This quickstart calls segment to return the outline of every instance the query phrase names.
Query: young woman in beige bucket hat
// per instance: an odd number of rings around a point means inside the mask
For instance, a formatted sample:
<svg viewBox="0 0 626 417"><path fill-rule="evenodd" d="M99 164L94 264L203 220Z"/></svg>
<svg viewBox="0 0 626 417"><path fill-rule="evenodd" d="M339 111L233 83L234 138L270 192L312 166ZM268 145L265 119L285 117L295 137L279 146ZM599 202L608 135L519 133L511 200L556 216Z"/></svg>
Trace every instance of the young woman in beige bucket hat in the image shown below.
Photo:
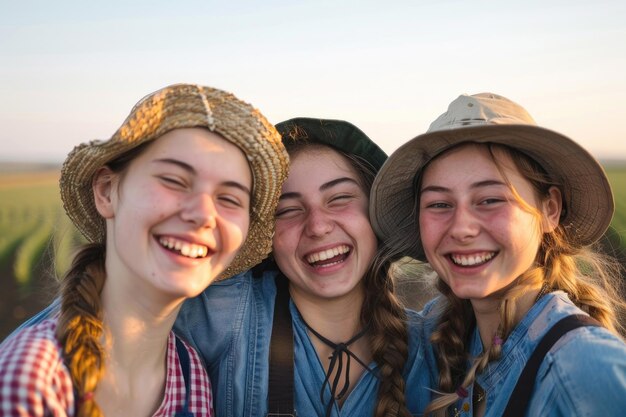
<svg viewBox="0 0 626 417"><path fill-rule="evenodd" d="M135 106L126 120L109 140L86 143L74 148L63 165L60 182L61 196L67 214L90 243L80 250L63 280L60 313L14 335L0 349L0 415L67 416L133 415L144 416L213 416L209 378L197 353L170 331L184 299L197 295L212 282L248 269L265 258L271 249L275 208L289 160L277 132L256 109L226 92L208 87L183 84L170 86L148 95Z"/></svg>
<svg viewBox="0 0 626 417"><path fill-rule="evenodd" d="M447 112L432 123L428 132L404 144L386 162L373 184L371 216L376 233L394 250L429 263L438 275L438 288L442 295L423 310L427 320L425 338L433 344L426 357L431 369L439 369L434 399L426 410L425 415L482 416L525 416L622 415L626 407L626 346L620 336L624 306L616 289L620 271L590 246L605 233L615 209L611 189L602 167L585 149L567 137L538 126L520 105L495 94L484 93L471 96L463 95L451 103Z"/></svg>

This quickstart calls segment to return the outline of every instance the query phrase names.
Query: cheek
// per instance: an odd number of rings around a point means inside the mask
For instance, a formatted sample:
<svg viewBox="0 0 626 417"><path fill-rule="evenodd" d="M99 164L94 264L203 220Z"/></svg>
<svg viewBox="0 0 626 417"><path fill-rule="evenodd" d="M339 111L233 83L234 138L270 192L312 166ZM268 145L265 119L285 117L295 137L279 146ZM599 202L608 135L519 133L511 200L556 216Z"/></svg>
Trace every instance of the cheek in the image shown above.
<svg viewBox="0 0 626 417"><path fill-rule="evenodd" d="M227 255L240 249L247 237L249 230L250 221L248 215L242 215L240 216L231 216L227 218L223 218L220 229L220 231L223 249Z"/></svg>
<svg viewBox="0 0 626 417"><path fill-rule="evenodd" d="M276 227L276 232L273 239L273 245L272 249L274 259L280 264L286 258L287 254L286 248L289 247L288 240L288 234L286 230Z"/></svg>
<svg viewBox="0 0 626 417"><path fill-rule="evenodd" d="M535 217L529 213L521 212L509 217L496 219L493 223L493 232L499 235L500 239L511 242L515 249L520 251L537 248L539 244L541 237L540 225Z"/></svg>
<svg viewBox="0 0 626 417"><path fill-rule="evenodd" d="M432 248L432 244L435 237L437 228L434 222L430 220L425 216L420 215L419 220L419 230L418 232L425 252L429 252Z"/></svg>

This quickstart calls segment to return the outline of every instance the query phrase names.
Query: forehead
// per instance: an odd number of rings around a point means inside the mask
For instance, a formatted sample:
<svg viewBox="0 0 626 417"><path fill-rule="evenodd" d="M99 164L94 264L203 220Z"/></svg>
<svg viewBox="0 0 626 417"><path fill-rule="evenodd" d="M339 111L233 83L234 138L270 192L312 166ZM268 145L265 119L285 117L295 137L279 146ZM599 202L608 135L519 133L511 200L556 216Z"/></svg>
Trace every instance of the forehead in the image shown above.
<svg viewBox="0 0 626 417"><path fill-rule="evenodd" d="M345 177L353 179L359 183L358 174L350 161L345 157L336 151L326 147L311 147L313 148L300 150L296 155L291 158L289 174L285 183L283 189L298 190L306 189L312 187L316 189L321 185L338 178Z"/></svg>
<svg viewBox="0 0 626 417"><path fill-rule="evenodd" d="M233 176L237 178L250 178L252 174L247 159L241 149L218 134L203 128L183 128L169 131L152 142L140 157L147 162L154 160L168 160L172 159L180 161L192 166L198 174L209 172L220 172L226 176Z"/></svg>
<svg viewBox="0 0 626 417"><path fill-rule="evenodd" d="M466 182L483 179L497 179L506 180L521 179L521 174L509 154L496 147L490 149L487 145L470 143L455 147L441 154L434 159L425 167L422 177L422 183L434 181L448 183Z"/></svg>

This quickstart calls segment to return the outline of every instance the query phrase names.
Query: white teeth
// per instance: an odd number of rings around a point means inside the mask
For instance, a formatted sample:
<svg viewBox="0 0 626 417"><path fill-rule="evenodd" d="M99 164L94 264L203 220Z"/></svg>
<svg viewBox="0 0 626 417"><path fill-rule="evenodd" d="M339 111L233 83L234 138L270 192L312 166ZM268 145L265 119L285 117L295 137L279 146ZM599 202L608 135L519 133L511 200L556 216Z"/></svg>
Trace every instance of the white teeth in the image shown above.
<svg viewBox="0 0 626 417"><path fill-rule="evenodd" d="M484 263L490 260L495 256L496 252L488 252L480 254L466 256L464 255L451 255L450 257L455 264L465 266L473 266Z"/></svg>
<svg viewBox="0 0 626 417"><path fill-rule="evenodd" d="M346 245L340 245L340 246L315 253L308 255L306 259L308 263L313 263L319 261L323 261L332 258L341 254L348 253L351 249Z"/></svg>
<svg viewBox="0 0 626 417"><path fill-rule="evenodd" d="M192 258L201 258L206 256L208 252L208 248L203 245L199 245L175 239L171 237L159 237L159 243L163 246L171 250L178 251L181 255Z"/></svg>

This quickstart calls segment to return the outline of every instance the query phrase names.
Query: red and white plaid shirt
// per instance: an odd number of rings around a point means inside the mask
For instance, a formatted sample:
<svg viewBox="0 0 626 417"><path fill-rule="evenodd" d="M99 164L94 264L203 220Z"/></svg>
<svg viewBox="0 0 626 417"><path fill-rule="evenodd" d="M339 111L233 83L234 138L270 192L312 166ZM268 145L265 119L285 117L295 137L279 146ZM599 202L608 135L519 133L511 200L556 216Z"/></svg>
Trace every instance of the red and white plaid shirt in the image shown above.
<svg viewBox="0 0 626 417"><path fill-rule="evenodd" d="M62 350L55 337L56 319L50 319L28 328L24 329L4 343L0 351L0 417L26 417L49 416L62 417L75 415L75 401L70 374L63 362ZM185 400L186 391L182 370L176 350L175 335L171 332L168 340L167 363L167 372L164 399L153 417L172 417L177 411L181 411ZM190 385L191 389L188 409L197 417L213 417L213 403L210 381L198 355L193 349L183 342L189 353L190 365Z"/></svg>

